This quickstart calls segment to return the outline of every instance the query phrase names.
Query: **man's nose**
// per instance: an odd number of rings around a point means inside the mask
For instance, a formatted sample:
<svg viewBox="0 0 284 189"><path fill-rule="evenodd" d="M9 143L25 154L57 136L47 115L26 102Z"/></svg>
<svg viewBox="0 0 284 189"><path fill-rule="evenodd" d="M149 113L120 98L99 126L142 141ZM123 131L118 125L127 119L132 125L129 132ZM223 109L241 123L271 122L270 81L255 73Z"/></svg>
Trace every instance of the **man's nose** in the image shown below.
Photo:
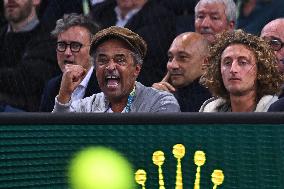
<svg viewBox="0 0 284 189"><path fill-rule="evenodd" d="M211 20L209 16L205 16L201 23L201 26L204 27L210 27L211 23Z"/></svg>
<svg viewBox="0 0 284 189"><path fill-rule="evenodd" d="M237 73L239 70L239 66L237 62L238 61L234 61L231 65L230 69L230 73Z"/></svg>
<svg viewBox="0 0 284 189"><path fill-rule="evenodd" d="M71 56L72 54L72 52L69 45L66 47L66 50L64 52L65 55L67 55Z"/></svg>
<svg viewBox="0 0 284 189"><path fill-rule="evenodd" d="M116 68L116 64L114 60L113 61L113 57L112 59L111 57L107 65L106 69L109 70L114 70Z"/></svg>
<svg viewBox="0 0 284 189"><path fill-rule="evenodd" d="M178 69L179 67L179 65L175 58L173 58L172 61L169 61L167 67L168 65L168 69Z"/></svg>

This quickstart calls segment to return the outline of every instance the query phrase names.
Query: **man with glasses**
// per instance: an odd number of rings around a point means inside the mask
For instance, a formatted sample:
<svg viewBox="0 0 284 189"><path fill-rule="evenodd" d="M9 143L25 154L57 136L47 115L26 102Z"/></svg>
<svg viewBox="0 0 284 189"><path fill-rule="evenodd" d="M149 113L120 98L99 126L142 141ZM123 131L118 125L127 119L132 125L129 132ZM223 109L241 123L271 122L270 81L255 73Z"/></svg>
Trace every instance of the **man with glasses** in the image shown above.
<svg viewBox="0 0 284 189"><path fill-rule="evenodd" d="M284 18L280 18L275 20L274 20L265 25L261 32L261 37L268 40L271 46L274 50L278 60L278 68L279 70L283 75L284 71L284 50L283 46L284 38Z"/></svg>
<svg viewBox="0 0 284 189"><path fill-rule="evenodd" d="M145 41L137 34L128 29L115 26L113 26L98 32L94 37L90 49L90 54L94 59L96 74L100 88L103 92L78 100L73 100L71 96L73 92L81 81L86 73L86 70L78 66L70 68L68 66L64 72L59 93L55 100L55 104L53 112L106 112L110 113L115 112L123 113L134 112L179 112L180 108L177 101L171 93L157 90L151 87L147 87L136 81L137 78L140 72L143 61L146 54L147 48Z"/></svg>
<svg viewBox="0 0 284 189"><path fill-rule="evenodd" d="M277 65L278 69L283 76L284 70L284 47L283 49L284 43L284 18L279 18L274 20L273 20L264 26L264 27L261 32L261 37L265 38L269 43L274 50L278 60ZM284 111L284 98L281 98L284 96L283 87L282 85L282 91L280 95L279 96L280 99L271 105L268 111Z"/></svg>
<svg viewBox="0 0 284 189"><path fill-rule="evenodd" d="M72 93L71 98L74 100L80 99L84 97L89 96L100 91L95 74L91 57L89 54L90 46L93 35L98 31L98 26L86 17L74 13L64 15L63 18L58 20L55 28L52 32L52 35L57 38L57 48L56 46L58 64L63 74L56 77L51 79L46 86L43 94L41 103L40 107L40 111L47 112L51 112L54 106L55 98L58 93L60 86L61 80L64 73L68 72L78 67L84 70L84 75L83 79Z"/></svg>

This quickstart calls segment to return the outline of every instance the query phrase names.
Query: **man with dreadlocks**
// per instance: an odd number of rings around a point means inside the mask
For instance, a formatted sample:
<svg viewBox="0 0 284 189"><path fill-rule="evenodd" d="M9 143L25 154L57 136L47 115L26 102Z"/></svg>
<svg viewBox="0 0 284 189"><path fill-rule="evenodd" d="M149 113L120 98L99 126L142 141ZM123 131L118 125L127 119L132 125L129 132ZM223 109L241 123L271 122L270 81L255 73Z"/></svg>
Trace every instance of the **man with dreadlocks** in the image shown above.
<svg viewBox="0 0 284 189"><path fill-rule="evenodd" d="M225 32L218 37L210 50L209 67L205 74L201 79L201 81L212 93L214 97L204 102L199 112L266 112L271 104L278 99L277 93L280 91L281 85L283 82L283 78L279 73L276 62L277 60L273 51L267 43L262 39L256 36L246 33L241 30Z"/></svg>

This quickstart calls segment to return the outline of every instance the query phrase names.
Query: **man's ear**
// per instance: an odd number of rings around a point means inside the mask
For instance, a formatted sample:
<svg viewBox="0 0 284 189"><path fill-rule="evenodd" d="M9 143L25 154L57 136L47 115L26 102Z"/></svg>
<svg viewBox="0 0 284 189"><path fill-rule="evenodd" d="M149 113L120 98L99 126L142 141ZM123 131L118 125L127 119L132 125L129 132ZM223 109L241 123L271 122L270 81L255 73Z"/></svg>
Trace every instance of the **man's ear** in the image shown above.
<svg viewBox="0 0 284 189"><path fill-rule="evenodd" d="M229 21L229 30L233 31L235 28L235 21Z"/></svg>
<svg viewBox="0 0 284 189"><path fill-rule="evenodd" d="M135 66L135 70L134 74L137 78L138 77L141 70L141 65L140 64L136 64Z"/></svg>
<svg viewBox="0 0 284 189"><path fill-rule="evenodd" d="M204 60L202 64L202 69L203 71L207 69L209 65L209 62L208 57L206 58L204 58Z"/></svg>

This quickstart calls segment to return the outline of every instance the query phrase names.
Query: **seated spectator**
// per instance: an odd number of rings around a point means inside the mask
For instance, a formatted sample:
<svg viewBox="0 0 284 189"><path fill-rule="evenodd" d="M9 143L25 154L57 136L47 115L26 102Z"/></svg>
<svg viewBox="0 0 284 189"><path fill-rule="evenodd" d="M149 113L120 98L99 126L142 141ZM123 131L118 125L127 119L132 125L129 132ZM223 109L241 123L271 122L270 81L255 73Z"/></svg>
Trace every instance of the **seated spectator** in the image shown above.
<svg viewBox="0 0 284 189"><path fill-rule="evenodd" d="M211 97L211 95L208 90L199 84L199 80L205 69L203 65L206 65L207 57L209 53L209 44L207 40L200 34L191 32L180 34L180 35L176 37L171 46L168 52L168 62L167 67L168 73L164 79L161 82L153 84L153 87L157 89L166 91L173 92L179 103L182 112L198 112L201 106L204 101Z"/></svg>
<svg viewBox="0 0 284 189"><path fill-rule="evenodd" d="M273 49L277 57L278 68L281 74L284 75L284 31L284 18L281 18L274 20L265 25L261 32L261 37L262 37L267 40ZM282 98L284 95L283 88L283 84L282 86L282 91L279 97L280 98Z"/></svg>
<svg viewBox="0 0 284 189"><path fill-rule="evenodd" d="M266 42L263 39L239 30L234 32L226 32L217 39L215 45L210 49L211 53L209 59L209 67L201 79L202 81L209 89L215 97L206 101L201 107L200 112L266 112L271 104L278 99L277 93L279 92L284 79L280 74L275 64L277 60L275 54Z"/></svg>
<svg viewBox="0 0 284 189"><path fill-rule="evenodd" d="M137 80L147 86L151 86L155 82L159 82L166 73L166 66L167 58L166 60L167 51L176 34L176 30L175 16L173 12L160 5L160 3L155 0L107 0L104 2L98 4L92 8L91 13L93 20L104 28L114 25L127 28L139 34L147 42L148 50L141 72Z"/></svg>
<svg viewBox="0 0 284 189"><path fill-rule="evenodd" d="M97 33L94 37L91 46L90 53L95 60L96 74L100 88L102 92L80 100L74 101L72 100L71 96L74 90L82 80L84 75L86 74L86 70L80 66L66 67L63 76L59 93L55 101L55 106L53 112L121 112L125 113L132 112L178 112L180 109L177 101L171 93L166 92L147 87L136 81L141 69L141 68L147 49L145 41L137 34L128 29L112 26Z"/></svg>
<svg viewBox="0 0 284 189"><path fill-rule="evenodd" d="M0 29L0 102L2 111L18 110L31 111L38 111L40 102L40 99L45 82L60 72L56 63L55 46L55 42L45 30L39 21L36 12L36 7L40 5L40 1L28 0L15 1L11 0L4 0L4 11L5 17L8 23Z"/></svg>
<svg viewBox="0 0 284 189"><path fill-rule="evenodd" d="M47 31L52 31L54 28L58 19L62 18L64 14L68 14L73 13L82 14L83 12L83 2L89 0L71 0L73 1L67 0L46 0L47 2L45 7L44 10L42 10L40 19Z"/></svg>
<svg viewBox="0 0 284 189"><path fill-rule="evenodd" d="M260 33L263 27L269 22L277 18L284 17L284 1L282 0L237 0L238 2L239 12L237 22L237 28L239 28L245 31L256 35L260 35Z"/></svg>
<svg viewBox="0 0 284 189"><path fill-rule="evenodd" d="M201 34L206 37L206 38L210 43L214 42L215 38L216 38L215 35L224 31L233 31L235 26L236 20L236 5L233 0L200 0L195 7L195 30L196 32Z"/></svg>
<svg viewBox="0 0 284 189"><path fill-rule="evenodd" d="M95 71L93 71L93 64L92 59L89 53L90 46L93 35L98 31L98 26L86 17L76 14L66 14L63 18L58 20L55 28L52 32L52 34L57 40L57 58L58 64L63 74L66 66L73 67L71 66L79 65L86 70L87 73L82 81L72 94L71 97L73 100L80 99L84 97L89 96L100 91L95 74ZM40 111L47 112L51 112L53 109L55 101L55 98L59 91L62 78L62 74L50 80L44 90L44 91L40 107Z"/></svg>

